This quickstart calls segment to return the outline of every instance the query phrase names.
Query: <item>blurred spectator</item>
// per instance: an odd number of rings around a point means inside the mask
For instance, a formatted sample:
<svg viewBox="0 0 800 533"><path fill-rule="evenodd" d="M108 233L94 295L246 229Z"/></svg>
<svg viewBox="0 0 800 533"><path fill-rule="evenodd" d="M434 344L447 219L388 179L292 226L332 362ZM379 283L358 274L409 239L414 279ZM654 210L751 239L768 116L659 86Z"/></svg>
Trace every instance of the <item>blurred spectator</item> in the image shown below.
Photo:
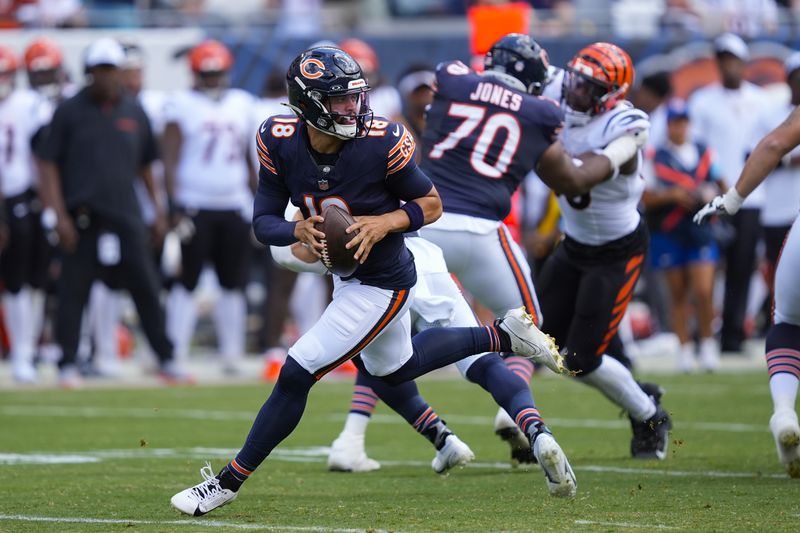
<svg viewBox="0 0 800 533"><path fill-rule="evenodd" d="M187 382L191 380L174 362L172 345L166 334L163 312L160 303L157 273L149 257L148 240L133 186L135 179L144 179L153 200L158 206L149 166L158 153L148 118L137 102L123 93L119 69L126 57L120 44L106 37L91 44L87 50L84 63L91 80L78 94L59 105L37 154L41 160L40 192L46 205L54 210L57 216L56 228L63 253L61 276L59 280L56 336L62 351L59 380L62 386L71 387L79 384L76 360L82 313L93 281L106 270L116 270L133 297L143 328L161 364L161 377L170 382ZM155 240L163 236L166 220L160 208Z"/></svg>
<svg viewBox="0 0 800 533"><path fill-rule="evenodd" d="M753 37L765 34L770 34L776 31L778 23L778 10L775 0L705 0L708 11L713 20L721 20L723 31L731 32L748 37Z"/></svg>
<svg viewBox="0 0 800 533"><path fill-rule="evenodd" d="M426 65L415 65L408 68L399 78L397 88L402 100L402 105L404 122L409 126L417 142L421 143L422 134L425 124L425 114L427 106L431 104L433 97L433 86L435 82L435 75L432 68Z"/></svg>
<svg viewBox="0 0 800 533"><path fill-rule="evenodd" d="M17 17L24 25L34 27L77 27L86 25L86 17L81 0L37 0L20 6L17 11Z"/></svg>
<svg viewBox="0 0 800 533"><path fill-rule="evenodd" d="M778 167L764 180L765 207L761 212L761 222L763 226L766 249L768 284L772 290L775 269L780 251L787 233L797 215L800 202L800 148L795 148L784 159ZM753 133L752 148L768 133L784 121L800 102L800 52L795 52L787 58L784 65L791 96L789 102L773 105L760 116Z"/></svg>
<svg viewBox="0 0 800 533"><path fill-rule="evenodd" d="M691 309L695 310L699 342L700 365L708 371L718 367L719 350L711 328L714 314L712 294L716 264L719 258L719 251L709 225L697 226L691 219L696 210L720 192L727 190L713 152L703 144L690 141L688 135L690 118L684 101L672 100L667 108L667 140L656 147L654 158L655 177L650 180L643 198L651 231L650 261L653 267L663 272L668 284L671 298L672 326L681 343L679 365L681 371L690 371L695 365L695 351L689 326L691 322Z"/></svg>
<svg viewBox="0 0 800 533"><path fill-rule="evenodd" d="M662 30L666 31L667 35L673 38L686 38L703 35L703 19L705 12L702 8L702 3L691 0L666 0L663 13L660 19L660 26Z"/></svg>
<svg viewBox="0 0 800 533"><path fill-rule="evenodd" d="M636 107L648 113L651 125L648 143L649 147L660 146L666 139L666 104L672 92L670 73L666 71L658 71L643 77L639 86L634 92L631 99Z"/></svg>
<svg viewBox="0 0 800 533"><path fill-rule="evenodd" d="M533 26L535 35L550 35L555 36L565 34L572 27L575 17L575 6L571 0L528 0L533 8Z"/></svg>
<svg viewBox="0 0 800 533"><path fill-rule="evenodd" d="M380 65L378 57L373 48L360 39L351 38L342 41L337 45L343 50L352 56L360 65L364 75L371 88L369 95L369 104L376 116L384 117L391 121L402 121L402 104L400 95L396 89L390 85L386 84L379 71Z"/></svg>
<svg viewBox="0 0 800 533"><path fill-rule="evenodd" d="M752 132L767 99L763 90L743 79L746 63L749 59L749 49L741 37L728 33L720 36L714 42L714 50L722 81L696 90L689 100L689 115L694 139L718 153L722 176L729 180L739 176L750 148ZM737 236L724 248L725 262L725 289L721 335L721 348L723 352L739 352L745 336L744 325L751 279L756 265L756 247L761 236L759 217L763 201L763 187L759 187L745 200L742 209L730 219Z"/></svg>

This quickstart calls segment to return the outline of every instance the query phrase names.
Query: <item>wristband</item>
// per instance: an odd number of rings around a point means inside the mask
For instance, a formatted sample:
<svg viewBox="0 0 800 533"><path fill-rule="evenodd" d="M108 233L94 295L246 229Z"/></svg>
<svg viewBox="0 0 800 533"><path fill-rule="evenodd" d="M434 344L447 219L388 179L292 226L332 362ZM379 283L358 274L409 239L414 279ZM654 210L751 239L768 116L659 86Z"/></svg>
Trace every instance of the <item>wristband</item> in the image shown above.
<svg viewBox="0 0 800 533"><path fill-rule="evenodd" d="M726 212L731 215L736 214L739 210L745 199L741 196L739 194L734 185L727 190L727 192L722 196L722 201Z"/></svg>
<svg viewBox="0 0 800 533"><path fill-rule="evenodd" d="M627 135L616 139L607 145L607 146L599 152L611 161L612 166L616 169L630 160L635 156L639 148L635 140L630 136Z"/></svg>
<svg viewBox="0 0 800 533"><path fill-rule="evenodd" d="M410 222L408 228L405 229L405 232L411 232L419 230L424 224L424 215L421 207L417 202L410 201L402 205L401 209L406 212Z"/></svg>

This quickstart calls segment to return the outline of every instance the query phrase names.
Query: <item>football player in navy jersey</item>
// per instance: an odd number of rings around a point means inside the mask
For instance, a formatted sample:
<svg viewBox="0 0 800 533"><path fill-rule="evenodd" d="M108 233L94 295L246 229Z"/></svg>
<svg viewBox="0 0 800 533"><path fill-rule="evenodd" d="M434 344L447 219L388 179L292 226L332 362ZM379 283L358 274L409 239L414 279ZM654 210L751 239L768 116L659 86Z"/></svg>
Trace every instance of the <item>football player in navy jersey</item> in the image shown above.
<svg viewBox="0 0 800 533"><path fill-rule="evenodd" d="M423 158L421 165L441 194L444 213L438 221L423 229L422 236L441 247L450 270L473 296L497 316L502 316L506 309L525 306L539 323L541 316L528 264L522 251L502 222L510 211L511 197L529 171L535 170L544 182L556 192L572 197L587 193L593 186L616 177L619 167L636 155L636 148L645 142L646 135L622 135L597 153L582 153L576 162L566 151L557 137L565 115L556 101L540 96L548 81L549 65L545 51L526 34L508 34L495 43L485 57L485 72L476 73L457 61L442 64L437 68L435 93L423 136ZM512 418L500 410L495 421L496 434L511 445L512 459L527 446L525 437ZM516 368L529 363L509 356L505 363Z"/></svg>
<svg viewBox="0 0 800 533"><path fill-rule="evenodd" d="M318 255L325 235L314 227L326 205L337 205L349 211L358 221L348 229L360 231L349 243L360 265L351 277L335 278L333 300L317 323L292 346L271 395L261 409L240 453L215 476L209 466L200 470L206 480L173 496L170 503L183 513L200 516L236 499L240 486L280 442L292 432L302 417L309 390L322 376L352 357L360 368L395 385L471 355L486 352L517 352L560 372L560 356L552 341L541 333L523 308L511 310L493 326L465 328L431 328L411 339L409 311L417 278L412 256L404 244L402 232L412 232L441 216L441 202L434 186L414 162L415 142L404 126L373 118L366 95L369 88L358 64L340 48L318 47L303 52L292 62L287 73L289 104L296 116L277 116L264 121L258 133L259 185L255 200L253 225L256 236L263 244L285 246L301 241ZM546 475L551 495L574 496L576 483L567 458L539 417L527 426L531 443ZM301 209L305 220L290 222L283 217L288 200ZM523 381L514 382L521 392L528 390Z"/></svg>

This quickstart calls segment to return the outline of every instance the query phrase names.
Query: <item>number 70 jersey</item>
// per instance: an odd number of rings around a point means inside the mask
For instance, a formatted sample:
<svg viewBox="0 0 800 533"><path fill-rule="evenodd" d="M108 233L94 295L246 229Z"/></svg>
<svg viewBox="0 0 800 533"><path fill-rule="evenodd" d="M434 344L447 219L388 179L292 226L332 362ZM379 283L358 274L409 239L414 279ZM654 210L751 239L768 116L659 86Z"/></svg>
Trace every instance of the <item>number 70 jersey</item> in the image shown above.
<svg viewBox="0 0 800 533"><path fill-rule="evenodd" d="M457 61L440 64L437 70L434 100L428 111L425 131L423 135L423 158L421 166L433 181L442 199L444 211L493 220L503 220L510 211L512 195L528 172L535 168L542 153L555 141L563 122L564 115L557 103L546 98L533 96L504 84L497 78L476 73Z"/></svg>

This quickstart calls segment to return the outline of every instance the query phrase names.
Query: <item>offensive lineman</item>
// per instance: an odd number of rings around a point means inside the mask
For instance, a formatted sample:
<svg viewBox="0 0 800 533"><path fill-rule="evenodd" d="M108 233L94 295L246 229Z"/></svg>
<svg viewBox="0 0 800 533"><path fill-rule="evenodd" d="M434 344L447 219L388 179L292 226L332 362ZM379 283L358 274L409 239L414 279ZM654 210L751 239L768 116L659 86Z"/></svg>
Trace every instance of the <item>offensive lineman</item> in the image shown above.
<svg viewBox="0 0 800 533"><path fill-rule="evenodd" d="M606 159L583 158L582 166L575 166L556 137L563 124L563 113L555 102L539 96L547 84L549 65L545 51L528 35L510 34L497 41L486 55L484 74L475 73L459 62L444 63L437 68L434 100L427 117L422 165L441 194L444 212L440 220L422 230L422 236L442 248L449 269L472 295L499 317L507 309L524 305L540 322L541 316L527 261L502 221L509 213L512 195L529 171L534 169L553 190L571 195L584 194L594 185L612 177L636 149L619 156L611 154L613 147L604 148L613 159L610 168ZM495 421L496 433L511 446L512 461L530 462L527 440L512 418L500 410ZM513 368L520 364L513 356L505 361ZM644 137L619 139L641 143Z"/></svg>
<svg viewBox="0 0 800 533"><path fill-rule="evenodd" d="M797 274L800 270L800 218L796 218L784 243L775 274L774 307L773 323L766 337L766 354L770 391L775 411L770 420L770 426L776 445L779 460L791 477L800 478L800 428L795 407L800 376L800 289L797 282ZM722 214L736 215L746 198L757 188L791 150L800 144L800 108L796 108L785 121L766 135L751 153L746 162L737 183L724 194L715 198L695 214L695 222L700 223L710 216Z"/></svg>
<svg viewBox="0 0 800 533"><path fill-rule="evenodd" d="M236 499L240 486L301 420L309 390L319 378L354 356L361 369L396 385L467 356L488 351L518 352L558 370L557 352L522 309L511 310L496 325L479 328L432 328L411 339L409 311L417 278L412 256L404 245L402 232L414 231L441 215L441 203L435 188L414 162L415 143L403 125L373 120L366 96L369 87L357 63L343 51L332 47L317 47L302 53L291 63L287 75L290 106L297 116L274 116L263 123L259 131L260 182L255 204L253 225L256 236L265 244L285 246L301 240L319 255L325 235L313 226L323 220L319 213L328 205L338 205L360 218L348 229L360 231L348 244L360 264L353 276L335 279L334 298L317 324L290 348L289 355L272 392L257 417L241 452L215 477L209 467L200 470L206 480L173 496L171 504L186 514L199 516ZM528 424L532 446L538 448L552 493L565 497L574 493L574 480L565 455L540 419ZM308 218L292 223L284 219L284 210L289 200ZM598 165L610 166L606 158L598 155Z"/></svg>

